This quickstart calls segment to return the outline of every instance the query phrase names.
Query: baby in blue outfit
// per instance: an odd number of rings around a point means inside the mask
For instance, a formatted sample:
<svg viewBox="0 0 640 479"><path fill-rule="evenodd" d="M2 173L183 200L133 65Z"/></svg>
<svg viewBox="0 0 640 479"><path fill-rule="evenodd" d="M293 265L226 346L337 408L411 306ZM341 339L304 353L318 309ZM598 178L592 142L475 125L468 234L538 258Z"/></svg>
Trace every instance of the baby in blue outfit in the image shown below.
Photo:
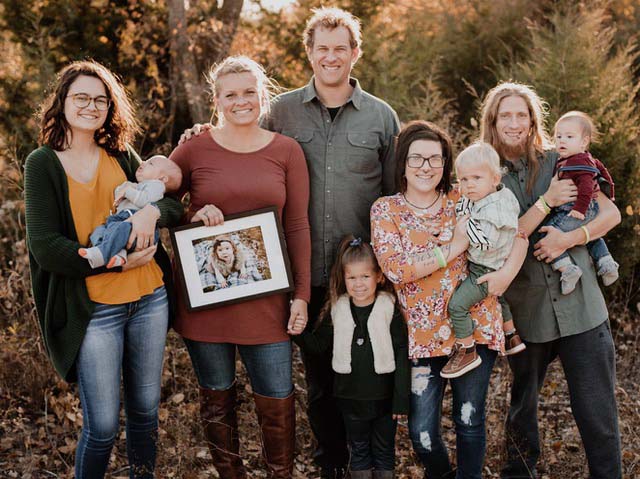
<svg viewBox="0 0 640 479"><path fill-rule="evenodd" d="M131 232L132 225L127 220L138 210L149 204L161 200L166 192L173 192L178 190L182 181L182 173L179 167L163 155L155 155L140 165L136 171L137 183L125 181L116 188L114 194L114 208L117 212L109 216L104 224L97 227L90 236L91 247L78 249L79 255L87 259L92 268L98 268L106 264L107 268L111 268L124 265L127 260L126 245ZM159 235L156 229L155 242L158 242Z"/></svg>

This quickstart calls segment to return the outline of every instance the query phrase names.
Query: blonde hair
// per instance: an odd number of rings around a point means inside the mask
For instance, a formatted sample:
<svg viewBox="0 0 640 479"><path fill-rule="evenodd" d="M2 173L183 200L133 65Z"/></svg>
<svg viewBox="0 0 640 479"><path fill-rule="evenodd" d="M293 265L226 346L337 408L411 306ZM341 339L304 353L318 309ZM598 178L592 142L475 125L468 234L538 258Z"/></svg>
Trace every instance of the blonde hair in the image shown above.
<svg viewBox="0 0 640 479"><path fill-rule="evenodd" d="M347 29L350 37L350 45L352 49L361 48L362 43L361 26L360 20L350 13L339 8L331 7L322 7L320 8L312 9L313 14L308 20L303 35L303 44L307 50L312 50L314 43L314 36L316 29L320 28L329 30L333 30L339 27L343 27ZM360 49L358 57L359 58L362 53Z"/></svg>
<svg viewBox="0 0 640 479"><path fill-rule="evenodd" d="M258 63L246 56L242 55L230 56L218 63L212 66L206 76L206 80L210 88L213 102L218 98L220 86L219 82L221 77L231 74L249 73L253 75L256 80L261 109L260 118L270 113L270 105L272 98L279 92L279 87L275 81L267 75L265 69ZM218 124L221 124L223 120L221 116L218 120Z"/></svg>
<svg viewBox="0 0 640 479"><path fill-rule="evenodd" d="M574 121L578 123L582 130L582 135L589 137L589 143L587 147L592 143L597 143L600 137L600 134L590 116L583 112L579 111L569 111L561 116L556 122L554 126L554 136L558 126L562 121Z"/></svg>
<svg viewBox="0 0 640 479"><path fill-rule="evenodd" d="M539 164L538 155L551 148L551 141L544 127L547 111L546 105L530 86L515 82L502 82L488 92L483 103L481 111L480 139L494 147L500 156L504 156L502 143L499 137L496 125L499 107L503 99L514 96L522 98L528 107L531 124L531 128L528 134L525 147L525 154L530 173L527 184L527 191L531 192L539 171Z"/></svg>
<svg viewBox="0 0 640 479"><path fill-rule="evenodd" d="M478 140L466 148L458 155L455 161L456 175L458 172L458 168L463 164L477 164L481 163L482 164L491 170L491 172L501 177L503 174L503 170L500 163L500 157L496 150L489 144Z"/></svg>

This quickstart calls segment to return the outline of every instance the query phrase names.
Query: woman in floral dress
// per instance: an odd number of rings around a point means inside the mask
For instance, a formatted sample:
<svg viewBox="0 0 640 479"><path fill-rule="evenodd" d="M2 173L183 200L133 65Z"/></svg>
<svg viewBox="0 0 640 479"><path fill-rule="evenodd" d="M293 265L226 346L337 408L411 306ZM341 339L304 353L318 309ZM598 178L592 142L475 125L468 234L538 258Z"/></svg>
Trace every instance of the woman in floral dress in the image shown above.
<svg viewBox="0 0 640 479"><path fill-rule="evenodd" d="M371 209L372 241L377 258L386 277L394 284L408 327L409 355L412 360L411 404L409 422L411 440L429 478L480 478L485 454L485 402L490 376L496 357L503 349L504 338L501 313L496 296L490 296L472 308L471 313L475 328L473 335L482 364L471 372L451 381L457 452L457 473L453 470L440 431L442 403L447 380L439 376L454 345L455 339L447 312L447 303L455 288L467 275L466 251L468 244L465 219L456 225L455 204L461 194L451 183L453 161L451 140L444 130L428 122L418 121L408 124L399 135L396 150L397 171L396 182L399 193L378 199ZM525 241L517 241L511 256L503 268L489 277L489 290L493 292L515 276L526 251Z"/></svg>

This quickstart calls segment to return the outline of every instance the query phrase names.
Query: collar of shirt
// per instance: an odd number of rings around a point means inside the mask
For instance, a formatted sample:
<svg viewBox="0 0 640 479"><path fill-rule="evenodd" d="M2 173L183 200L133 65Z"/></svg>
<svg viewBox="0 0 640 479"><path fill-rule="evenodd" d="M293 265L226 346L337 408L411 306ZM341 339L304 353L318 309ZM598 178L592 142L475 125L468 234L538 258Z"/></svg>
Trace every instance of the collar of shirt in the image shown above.
<svg viewBox="0 0 640 479"><path fill-rule="evenodd" d="M480 209L492 203L500 201L502 196L501 191L504 187L504 184L500 183L497 188L497 191L492 193L481 199L473 203L475 211L476 210Z"/></svg>
<svg viewBox="0 0 640 479"><path fill-rule="evenodd" d="M353 91L351 95L345 104L351 102L356 109L360 110L361 103L363 92L357 79L351 77L349 80L350 85L353 87ZM320 101L314 83L315 78L313 75L309 82L304 88L303 104L309 102L316 98Z"/></svg>

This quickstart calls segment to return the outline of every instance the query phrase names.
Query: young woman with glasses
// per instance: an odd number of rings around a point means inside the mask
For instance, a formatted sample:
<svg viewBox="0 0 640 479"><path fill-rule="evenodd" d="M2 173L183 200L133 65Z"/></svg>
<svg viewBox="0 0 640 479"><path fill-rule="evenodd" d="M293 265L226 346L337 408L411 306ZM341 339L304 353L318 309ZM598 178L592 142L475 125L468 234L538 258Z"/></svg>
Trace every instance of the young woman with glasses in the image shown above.
<svg viewBox="0 0 640 479"><path fill-rule="evenodd" d="M450 463L447 449L441 437L442 402L447 381L439 375L454 347L455 338L447 311L447 303L457 285L467 274L467 261L465 253L468 243L466 219L456 222L455 205L460 196L458 188L452 185L453 158L451 140L443 130L429 122L417 121L406 125L397 138L396 153L397 169L396 180L397 194L378 199L371 209L372 244L382 271L394 285L408 328L409 356L412 361L409 430L413 446L429 478L439 479L447 477L481 478L485 450L485 400L491 372L498 352L503 351L504 341L501 313L495 296L490 296L470 309L475 327L473 335L482 364L464 376L451 380L457 452L457 476ZM526 251L526 242L521 240L519 247L498 274L516 274Z"/></svg>
<svg viewBox="0 0 640 479"><path fill-rule="evenodd" d="M164 249L154 243L154 227L177 222L183 213L181 203L168 198L142 208L129 219L132 225L129 246L136 245L125 266L108 270L104 267L93 269L77 250L86 246L93 229L104 222L114 201L114 188L125 180L134 181L139 158L129 145L138 129L131 103L123 86L108 69L91 60L71 63L59 73L51 95L43 103L41 113L40 147L28 156L25 168L26 222L33 292L46 350L56 370L66 381L77 382L83 414L83 425L76 451L75 478L94 479L104 477L119 427L121 375L123 379L130 478L149 478L154 476L162 361L168 322L168 305L165 283L171 276L169 261Z"/></svg>

